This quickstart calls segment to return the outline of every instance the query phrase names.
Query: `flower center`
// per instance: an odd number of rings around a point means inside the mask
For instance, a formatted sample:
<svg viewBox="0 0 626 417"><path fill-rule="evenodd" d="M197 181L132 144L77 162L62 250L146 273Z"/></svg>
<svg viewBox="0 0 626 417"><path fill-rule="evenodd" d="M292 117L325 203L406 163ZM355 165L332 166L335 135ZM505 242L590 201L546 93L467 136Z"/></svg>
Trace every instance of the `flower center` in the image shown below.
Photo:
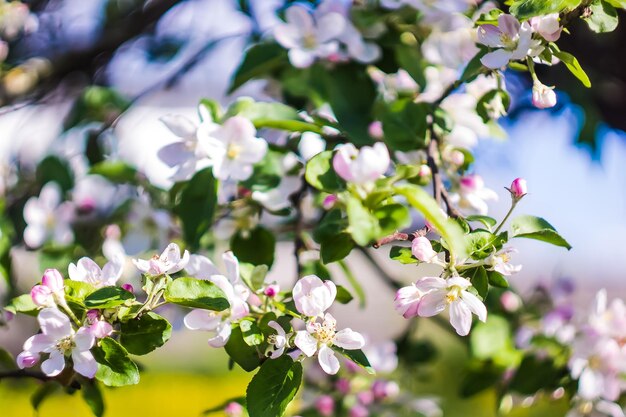
<svg viewBox="0 0 626 417"><path fill-rule="evenodd" d="M312 49L316 47L317 45L317 40L314 34L312 33L307 33L303 38L303 46L307 49Z"/></svg>
<svg viewBox="0 0 626 417"><path fill-rule="evenodd" d="M333 344L336 332L336 323L325 320L321 325L318 323L315 324L315 336L320 343L326 345L331 345Z"/></svg>
<svg viewBox="0 0 626 417"><path fill-rule="evenodd" d="M517 42L515 38L511 38L508 34L502 33L500 36L500 41L504 46L505 49L511 50L516 48L517 46Z"/></svg>
<svg viewBox="0 0 626 417"><path fill-rule="evenodd" d="M230 159L235 159L239 156L243 149L240 145L232 143L228 145L227 152L227 157Z"/></svg>
<svg viewBox="0 0 626 417"><path fill-rule="evenodd" d="M453 286L449 288L449 292L447 294L445 298L447 303L451 303L459 298L462 290L461 287L457 286Z"/></svg>
<svg viewBox="0 0 626 417"><path fill-rule="evenodd" d="M57 340L56 349L65 354L71 352L75 345L72 337L68 335L68 337L62 339L58 341Z"/></svg>

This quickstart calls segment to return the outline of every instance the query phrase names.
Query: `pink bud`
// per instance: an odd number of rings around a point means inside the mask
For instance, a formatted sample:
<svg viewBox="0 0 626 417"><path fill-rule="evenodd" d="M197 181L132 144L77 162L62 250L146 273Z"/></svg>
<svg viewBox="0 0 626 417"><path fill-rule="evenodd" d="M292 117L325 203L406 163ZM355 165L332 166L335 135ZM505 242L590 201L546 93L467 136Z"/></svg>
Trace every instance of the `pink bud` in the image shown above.
<svg viewBox="0 0 626 417"><path fill-rule="evenodd" d="M354 406L349 410L349 416L352 417L368 417L369 413L367 409L362 405L358 404Z"/></svg>
<svg viewBox="0 0 626 417"><path fill-rule="evenodd" d="M527 183L525 179L521 178L517 178L511 183L510 190L510 191L514 197L519 199L520 198L527 194Z"/></svg>
<svg viewBox="0 0 626 417"><path fill-rule="evenodd" d="M456 150L452 150L454 151L451 151L449 156L450 158L450 163L451 161L454 165L461 166L465 161L465 156L462 151Z"/></svg>
<svg viewBox="0 0 626 417"><path fill-rule="evenodd" d="M134 289L132 285L128 283L121 285L121 288L129 292L134 293Z"/></svg>
<svg viewBox="0 0 626 417"><path fill-rule="evenodd" d="M431 169L428 165L424 164L423 164L419 167L418 176L421 177L428 177L432 175L432 173Z"/></svg>
<svg viewBox="0 0 626 417"><path fill-rule="evenodd" d="M104 320L98 320L89 327L89 332L91 332L95 338L103 338L109 336L113 331L112 325Z"/></svg>
<svg viewBox="0 0 626 417"><path fill-rule="evenodd" d="M258 307L262 305L262 301L261 300L257 294L251 292L248 297L247 302L250 305Z"/></svg>
<svg viewBox="0 0 626 417"><path fill-rule="evenodd" d="M363 391L358 393L357 396L358 401L363 405L367 406L368 405L372 404L374 401L374 396L373 392L368 390L369 391Z"/></svg>
<svg viewBox="0 0 626 417"><path fill-rule="evenodd" d="M271 298L275 297L279 292L280 291L280 287L276 284L272 284L272 285L267 286L264 291L264 295Z"/></svg>
<svg viewBox="0 0 626 417"><path fill-rule="evenodd" d="M338 199L336 195L330 195L326 196L322 203L322 207L326 210L330 210L334 206Z"/></svg>
<svg viewBox="0 0 626 417"><path fill-rule="evenodd" d="M373 121L368 127L368 132L371 137L375 139L382 139L384 135L383 129L382 122L378 121Z"/></svg>
<svg viewBox="0 0 626 417"><path fill-rule="evenodd" d="M518 310L522 305L522 301L520 297L516 294L510 291L506 291L501 295L500 299L500 303L505 311L510 312L514 312Z"/></svg>
<svg viewBox="0 0 626 417"><path fill-rule="evenodd" d="M52 292L56 292L63 291L64 287L64 283L63 278L59 271L55 269L47 269L44 273L42 280L42 285L49 288Z"/></svg>
<svg viewBox="0 0 626 417"><path fill-rule="evenodd" d="M97 321L98 321L100 315L98 310L92 309L93 310L89 310L86 314L86 318L89 323L94 323Z"/></svg>
<svg viewBox="0 0 626 417"><path fill-rule="evenodd" d="M431 263L436 257L438 253L433 250L430 240L423 236L419 236L412 241L412 245L411 250L412 253L419 261Z"/></svg>
<svg viewBox="0 0 626 417"><path fill-rule="evenodd" d="M372 391L376 399L380 401L387 398L391 398L396 397L399 393L399 387L397 383L393 381L376 380L372 386Z"/></svg>
<svg viewBox="0 0 626 417"><path fill-rule="evenodd" d="M84 214L88 214L92 212L96 208L96 204L94 200L91 198L86 198L81 201L78 204L77 208L80 213Z"/></svg>
<svg viewBox="0 0 626 417"><path fill-rule="evenodd" d="M224 412L228 417L239 417L243 415L243 406L236 402L231 402L225 407Z"/></svg>
<svg viewBox="0 0 626 417"><path fill-rule="evenodd" d="M539 82L535 82L533 86L532 93L532 104L536 107L540 109L550 108L555 106L557 102L557 98L555 93L553 89Z"/></svg>
<svg viewBox="0 0 626 417"><path fill-rule="evenodd" d="M53 304L52 296L52 292L47 286L39 285L35 285L31 290L30 294L33 302L38 306L47 306Z"/></svg>
<svg viewBox="0 0 626 417"><path fill-rule="evenodd" d="M339 378L335 384L335 389L341 393L341 394L346 395L350 393L351 389L351 385L349 380L345 378Z"/></svg>
<svg viewBox="0 0 626 417"><path fill-rule="evenodd" d="M334 399L328 395L321 395L315 402L315 408L322 416L326 417L330 417L334 413L335 405Z"/></svg>
<svg viewBox="0 0 626 417"><path fill-rule="evenodd" d="M3 310L4 319L5 323L12 321L15 316L15 314L9 311Z"/></svg>
<svg viewBox="0 0 626 417"><path fill-rule="evenodd" d="M118 240L121 238L121 232L120 227L114 224L106 227L105 232L105 236L107 239L111 239Z"/></svg>
<svg viewBox="0 0 626 417"><path fill-rule="evenodd" d="M463 192L469 193L476 190L480 189L484 187L484 181L479 175L473 174L472 175L468 175L461 177L460 181L460 185Z"/></svg>
<svg viewBox="0 0 626 417"><path fill-rule="evenodd" d="M16 361L17 364L20 369L28 368L33 366L40 360L40 355L36 353L32 353L28 351L23 351L17 356Z"/></svg>

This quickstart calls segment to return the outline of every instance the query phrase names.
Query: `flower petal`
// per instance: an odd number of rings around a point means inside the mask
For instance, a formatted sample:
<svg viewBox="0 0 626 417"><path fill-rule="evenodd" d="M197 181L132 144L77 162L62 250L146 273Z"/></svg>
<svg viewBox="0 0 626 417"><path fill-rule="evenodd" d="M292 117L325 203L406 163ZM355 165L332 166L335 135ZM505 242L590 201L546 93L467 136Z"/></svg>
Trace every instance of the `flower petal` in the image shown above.
<svg viewBox="0 0 626 417"><path fill-rule="evenodd" d="M464 302L471 311L483 322L485 322L487 317L487 311L485 306L482 301L481 301L473 294L467 291L463 291L461 296L462 302Z"/></svg>
<svg viewBox="0 0 626 417"><path fill-rule="evenodd" d="M297 331L294 342L297 347L307 356L310 357L314 355L317 350L317 339L310 334L306 331Z"/></svg>
<svg viewBox="0 0 626 417"><path fill-rule="evenodd" d="M365 345L365 341L363 337L360 333L354 331L349 328L346 328L336 333L335 338L333 342L335 345L348 350L361 349Z"/></svg>
<svg viewBox="0 0 626 417"><path fill-rule="evenodd" d="M466 336L469 332L471 327L472 321L472 314L470 310L467 305L460 300L454 300L450 305L450 322L455 329L457 333L462 336Z"/></svg>
<svg viewBox="0 0 626 417"><path fill-rule="evenodd" d="M198 330L213 331L217 329L222 320L221 317L208 311L199 309L195 309L190 312L184 317L184 323L187 328L191 330Z"/></svg>
<svg viewBox="0 0 626 417"><path fill-rule="evenodd" d="M65 367L65 359L63 354L59 350L55 350L50 353L50 357L41 364L41 368L44 373L48 376L52 377L57 375L61 373Z"/></svg>
<svg viewBox="0 0 626 417"><path fill-rule="evenodd" d="M418 308L418 312L419 316L426 317L431 317L440 313L445 310L447 305L446 298L447 290L435 290L428 293L423 296Z"/></svg>
<svg viewBox="0 0 626 417"><path fill-rule="evenodd" d="M318 361L323 370L329 375L333 375L337 373L340 367L339 362L331 348L325 345L322 345L319 350L318 357Z"/></svg>
<svg viewBox="0 0 626 417"><path fill-rule="evenodd" d="M493 69L498 69L507 65L509 61L511 56L510 52L503 49L498 49L498 50L485 54L481 59L481 63L487 67Z"/></svg>
<svg viewBox="0 0 626 417"><path fill-rule="evenodd" d="M38 316L38 319L42 332L46 335L55 340L59 340L71 335L73 332L69 318L64 314L55 308L43 308Z"/></svg>
<svg viewBox="0 0 626 417"><path fill-rule="evenodd" d="M77 332L74 337L75 349L79 351L87 351L93 346L95 341L95 337L93 333L87 328L81 327Z"/></svg>
<svg viewBox="0 0 626 417"><path fill-rule="evenodd" d="M96 361L91 352L87 350L83 351L74 350L71 355L73 360L74 370L78 373L88 378L93 378L97 372L98 366Z"/></svg>

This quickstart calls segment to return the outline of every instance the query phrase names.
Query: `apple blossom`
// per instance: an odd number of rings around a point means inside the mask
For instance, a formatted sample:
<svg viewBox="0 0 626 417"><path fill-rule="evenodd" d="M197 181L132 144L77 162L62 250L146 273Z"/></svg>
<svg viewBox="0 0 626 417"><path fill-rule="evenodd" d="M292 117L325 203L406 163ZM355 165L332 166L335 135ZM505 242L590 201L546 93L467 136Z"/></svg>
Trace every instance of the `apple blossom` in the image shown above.
<svg viewBox="0 0 626 417"><path fill-rule="evenodd" d="M71 225L74 215L74 208L72 204L68 202L61 202L61 190L58 184L54 182L48 182L41 190L39 197L31 197L26 203L24 207L24 219L27 223L27 227L24 231L24 240L27 245L32 248L37 248L49 241L62 245L67 245L73 241L74 236Z"/></svg>
<svg viewBox="0 0 626 417"><path fill-rule="evenodd" d="M328 374L333 375L337 373L340 367L339 362L331 346L336 346L348 350L361 349L365 343L362 335L348 328L338 331L336 329L336 320L327 312L322 319L318 317L306 323L306 330L297 331L294 343L307 357L311 357L317 353L319 363L323 370ZM322 320L321 324L318 320Z"/></svg>
<svg viewBox="0 0 626 417"><path fill-rule="evenodd" d="M325 197L322 203L322 207L326 210L329 210L333 208L337 202L338 201L338 197L336 195L332 194Z"/></svg>
<svg viewBox="0 0 626 417"><path fill-rule="evenodd" d="M276 334L270 335L268 338L268 343L269 345L265 355L269 356L271 359L275 359L281 356L284 352L288 345L288 339L286 333L280 324L275 321L270 321L267 325L276 331Z"/></svg>
<svg viewBox="0 0 626 417"><path fill-rule="evenodd" d="M31 290L30 294L33 301L37 306L49 307L55 305L60 300L64 299L64 283L63 278L58 270L54 269L47 269L44 273L41 285L35 285Z"/></svg>
<svg viewBox="0 0 626 417"><path fill-rule="evenodd" d="M134 289L132 285L128 283L126 283L122 285L121 284L121 288L131 293L134 293Z"/></svg>
<svg viewBox="0 0 626 417"><path fill-rule="evenodd" d="M449 305L450 309L450 322L460 336L464 336L469 333L472 322L472 313L476 315L482 322L486 321L487 313L485 306L479 298L466 290L472 286L470 281L461 277L454 277L447 279L436 277L426 277L417 281L415 286L426 291L422 297L417 310L418 315L424 317L430 317L438 314L445 310Z"/></svg>
<svg viewBox="0 0 626 417"><path fill-rule="evenodd" d="M592 400L600 398L615 402L619 397L623 385L622 378L626 369L624 365L626 358L626 353L616 340L607 338L584 337L575 343L569 365L573 377L578 379L578 393L583 399Z"/></svg>
<svg viewBox="0 0 626 417"><path fill-rule="evenodd" d="M376 380L372 386L372 392L376 400L380 401L387 398L391 398L396 397L399 393L400 389L398 385L395 381Z"/></svg>
<svg viewBox="0 0 626 417"><path fill-rule="evenodd" d="M262 160L267 152L268 144L264 139L256 137L256 129L250 120L240 116L233 116L225 121L220 125L207 121L202 123L199 127L197 133L200 149L211 160L214 177L220 180L234 179L240 181L248 179L252 174L254 164Z"/></svg>
<svg viewBox="0 0 626 417"><path fill-rule="evenodd" d="M358 184L364 184L373 182L384 174L388 169L390 162L389 152L385 144L378 142L371 147L365 146L358 150L353 144L349 143L339 147L333 159L333 167L337 174L346 181Z"/></svg>
<svg viewBox="0 0 626 417"><path fill-rule="evenodd" d="M412 241L411 250L412 254L420 261L428 263L432 263L436 261L437 256L437 252L433 250L432 245L429 239L423 236L418 236Z"/></svg>
<svg viewBox="0 0 626 417"><path fill-rule="evenodd" d="M371 342L366 340L366 344L363 349L372 367L376 372L383 373L390 373L397 369L398 363L397 346L392 340L385 340L377 342Z"/></svg>
<svg viewBox="0 0 626 417"><path fill-rule="evenodd" d="M114 286L119 278L120 278L123 271L123 258L118 256L114 261L107 262L102 269L92 260L88 257L84 257L79 260L77 264L71 263L68 269L69 276L71 280L85 282L99 288L106 286Z"/></svg>
<svg viewBox="0 0 626 417"><path fill-rule="evenodd" d="M298 153L304 161L308 161L316 155L325 150L326 146L326 141L319 134L312 132L302 132L298 146Z"/></svg>
<svg viewBox="0 0 626 417"><path fill-rule="evenodd" d="M557 97L554 91L554 87L549 87L545 85L538 81L535 81L533 85L532 92L532 103L536 108L542 109L554 107L557 103Z"/></svg>
<svg viewBox="0 0 626 417"><path fill-rule="evenodd" d="M321 395L316 399L315 404L315 408L321 415L325 417L329 417L333 415L335 410L335 402L333 398L329 395Z"/></svg>
<svg viewBox="0 0 626 417"><path fill-rule="evenodd" d="M515 293L511 291L505 291L500 297L499 301L501 306L506 312L513 313L517 311L522 307L523 303L521 298Z"/></svg>
<svg viewBox="0 0 626 417"><path fill-rule="evenodd" d="M486 54L480 60L486 67L494 69L500 68L506 65L512 60L520 60L530 55L533 56L539 54L538 43L532 39L532 28L528 22L520 23L513 15L502 14L498 18L498 26L490 24L481 25L478 29L478 42L491 48L499 48Z"/></svg>
<svg viewBox="0 0 626 417"><path fill-rule="evenodd" d="M553 42L557 41L559 39L562 29L559 22L559 13L554 13L546 15L532 17L530 20L530 25L535 32L540 34L545 40Z"/></svg>
<svg viewBox="0 0 626 417"><path fill-rule="evenodd" d="M521 178L516 178L511 184L511 185L509 189L514 199L519 199L526 195L528 191L527 188L527 182L525 179Z"/></svg>
<svg viewBox="0 0 626 417"><path fill-rule="evenodd" d="M318 277L314 275L309 275L298 280L293 289L292 294L297 310L302 314L309 317L321 317L331 305L335 299L337 292L336 286L331 280L323 281Z"/></svg>
<svg viewBox="0 0 626 417"><path fill-rule="evenodd" d="M160 256L155 254L150 260L136 259L132 260L135 266L143 273L155 276L166 274L173 274L183 269L189 261L190 256L187 250L184 251L182 258L181 257L179 246L175 243L170 243Z"/></svg>
<svg viewBox="0 0 626 417"><path fill-rule="evenodd" d="M368 72L373 81L377 84L379 94L387 101L392 101L398 98L398 96L409 96L417 94L419 90L419 86L406 70L400 69L395 73L387 74L376 68L370 67ZM370 133L372 132L369 132L372 137L376 137Z"/></svg>
<svg viewBox="0 0 626 417"><path fill-rule="evenodd" d="M69 318L55 308L45 308L39 313L38 318L42 333L32 336L25 342L23 347L24 351L18 365L30 364L33 360L25 360L25 358L31 358L34 354L45 353L49 354L49 358L44 361L41 366L43 372L50 377L55 376L62 372L65 367L65 355L71 356L74 370L78 373L88 378L94 378L98 366L90 350L94 343L94 336L87 328L81 327L76 333L72 328Z"/></svg>
<svg viewBox="0 0 626 417"><path fill-rule="evenodd" d="M89 310L86 314L86 320L89 325L88 330L98 339L106 337L112 334L113 330L112 325L102 318L98 310Z"/></svg>
<svg viewBox="0 0 626 417"><path fill-rule="evenodd" d="M243 416L244 409L242 405L236 402L231 402L225 407L224 412L225 415L229 417L239 417Z"/></svg>
<svg viewBox="0 0 626 417"><path fill-rule="evenodd" d="M348 413L350 417L368 417L370 414L367 408L363 405L359 404L356 404L350 408Z"/></svg>
<svg viewBox="0 0 626 417"><path fill-rule="evenodd" d="M460 177L458 193L454 193L450 195L450 199L454 204L458 204L459 208L464 212L475 213L483 215L487 214L488 210L487 200L497 200L498 196L494 191L484 186L484 181L479 175L474 174Z"/></svg>
<svg viewBox="0 0 626 417"><path fill-rule="evenodd" d="M485 261L486 265L488 265L488 269L495 271L505 276L509 276L518 272L522 269L522 265L512 265L510 262L510 254L518 251L514 248L510 247L504 247L503 249L495 253L492 253Z"/></svg>

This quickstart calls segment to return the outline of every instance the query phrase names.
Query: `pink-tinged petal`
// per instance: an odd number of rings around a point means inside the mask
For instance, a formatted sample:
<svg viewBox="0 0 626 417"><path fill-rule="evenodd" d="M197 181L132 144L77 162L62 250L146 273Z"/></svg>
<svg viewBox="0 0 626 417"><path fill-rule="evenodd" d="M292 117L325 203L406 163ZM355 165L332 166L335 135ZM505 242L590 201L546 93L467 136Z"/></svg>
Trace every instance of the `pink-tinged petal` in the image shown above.
<svg viewBox="0 0 626 417"><path fill-rule="evenodd" d="M320 278L314 275L310 275L302 278L296 283L292 292L294 301L299 312L310 317L322 316L325 311L330 307L336 296L336 286L330 281L323 282Z"/></svg>
<svg viewBox="0 0 626 417"><path fill-rule="evenodd" d="M241 116L233 116L224 121L220 130L221 136L226 139L228 143L232 143L244 145L249 145L249 138L255 138L256 134L256 129L250 120Z"/></svg>
<svg viewBox="0 0 626 417"><path fill-rule="evenodd" d="M300 5L294 5L285 10L285 18L288 23L293 26L300 29L301 32L309 32L313 30L314 24L313 19L308 10L304 7Z"/></svg>
<svg viewBox="0 0 626 417"><path fill-rule="evenodd" d="M38 197L30 197L27 201L24 207L23 212L23 217L27 224L35 224L42 225L46 222L47 214L40 203Z"/></svg>
<svg viewBox="0 0 626 417"><path fill-rule="evenodd" d="M270 321L269 323L268 321L268 326L276 331L278 336L283 337L287 336L285 331L281 325L275 321Z"/></svg>
<svg viewBox="0 0 626 417"><path fill-rule="evenodd" d="M502 48L497 50L486 54L481 58L481 63L485 66L492 69L498 69L507 65L511 57L511 53Z"/></svg>
<svg viewBox="0 0 626 417"><path fill-rule="evenodd" d="M124 260L123 256L116 256L113 260L104 265L102 269L102 284L105 286L114 286L122 275L124 266Z"/></svg>
<svg viewBox="0 0 626 417"><path fill-rule="evenodd" d="M48 287L41 285L35 285L31 290L30 295L35 305L40 306L49 306L54 304L51 291Z"/></svg>
<svg viewBox="0 0 626 417"><path fill-rule="evenodd" d="M485 322L487 318L487 310L485 306L481 300L473 294L467 291L463 291L461 296L462 302L466 304L471 311L476 314L480 321Z"/></svg>
<svg viewBox="0 0 626 417"><path fill-rule="evenodd" d="M297 347L307 356L310 357L314 355L317 350L317 339L310 334L306 331L297 331L294 342Z"/></svg>
<svg viewBox="0 0 626 417"><path fill-rule="evenodd" d="M42 285L48 287L52 292L56 292L63 291L64 287L64 283L63 278L59 271L55 269L47 269L44 273L42 279Z"/></svg>
<svg viewBox="0 0 626 417"><path fill-rule="evenodd" d="M450 305L450 323L455 329L457 333L462 336L466 336L469 332L471 327L472 321L472 314L470 310L464 303L459 300L455 300Z"/></svg>
<svg viewBox="0 0 626 417"><path fill-rule="evenodd" d="M182 138L194 138L195 136L197 127L196 127L195 123L186 117L181 115L168 114L160 118L160 121L165 124L168 129L176 136Z"/></svg>
<svg viewBox="0 0 626 417"><path fill-rule="evenodd" d="M65 367L65 359L63 354L59 350L55 350L50 353L50 357L41 364L41 368L44 374L48 376L53 377L61 373Z"/></svg>
<svg viewBox="0 0 626 417"><path fill-rule="evenodd" d="M507 14L503 14L498 17L498 27L502 33L507 34L510 38L514 38L519 32L521 27L520 23L514 16Z"/></svg>
<svg viewBox="0 0 626 417"><path fill-rule="evenodd" d="M175 243L170 243L162 253L158 259L167 264L175 264L179 262L181 258L180 251L180 247Z"/></svg>
<svg viewBox="0 0 626 417"><path fill-rule="evenodd" d="M61 190L59 185L55 182L47 182L41 190L39 197L39 202L44 210L52 211L60 204L61 200Z"/></svg>
<svg viewBox="0 0 626 417"><path fill-rule="evenodd" d="M24 232L24 240L27 246L31 248L38 248L46 241L47 231L43 225L39 224L29 224L26 228Z"/></svg>
<svg viewBox="0 0 626 417"><path fill-rule="evenodd" d="M394 302L394 306L397 312L407 319L418 315L419 304L423 294L414 284L410 286L404 287L398 290Z"/></svg>
<svg viewBox="0 0 626 417"><path fill-rule="evenodd" d="M224 320L218 327L215 336L209 339L208 342L209 345L215 348L220 348L226 345L230 336L232 330L230 322Z"/></svg>
<svg viewBox="0 0 626 417"><path fill-rule="evenodd" d="M24 351L27 351L32 353L49 352L56 347L56 341L50 337L44 334L38 334L33 336L26 340L23 346Z"/></svg>
<svg viewBox="0 0 626 417"><path fill-rule="evenodd" d="M418 309L418 315L424 317L431 317L440 313L446 309L447 303L446 299L447 291L445 290L435 290L428 293L423 296Z"/></svg>
<svg viewBox="0 0 626 417"><path fill-rule="evenodd" d="M27 351L23 351L17 356L16 361L17 364L20 369L29 368L33 366L38 362L40 358L40 354Z"/></svg>
<svg viewBox="0 0 626 417"><path fill-rule="evenodd" d="M325 345L322 345L319 350L318 357L318 361L320 365L325 372L330 375L334 375L339 371L340 366L339 362L334 353L332 349Z"/></svg>
<svg viewBox="0 0 626 417"><path fill-rule="evenodd" d="M427 292L431 290L439 290L447 288L448 284L445 279L438 277L425 277L418 280L415 284L416 288L423 292Z"/></svg>
<svg viewBox="0 0 626 417"><path fill-rule="evenodd" d="M433 261L437 256L437 252L433 251L432 245L429 239L423 236L419 236L413 240L411 247L411 251L414 256L420 261L429 263Z"/></svg>
<svg viewBox="0 0 626 417"><path fill-rule="evenodd" d="M147 273L150 269L151 266L150 261L141 259L132 259L133 264L135 265L137 269L143 273Z"/></svg>
<svg viewBox="0 0 626 417"><path fill-rule="evenodd" d="M231 306L230 310L231 312L231 317L233 320L237 320L247 316L249 313L249 307L245 299L238 298L237 296L232 299L228 299Z"/></svg>
<svg viewBox="0 0 626 417"><path fill-rule="evenodd" d="M215 266L207 257L199 255L191 255L188 263L185 268L188 273L192 276L201 279L207 279L213 275L221 275L221 273Z"/></svg>
<svg viewBox="0 0 626 417"><path fill-rule="evenodd" d="M502 47L501 38L501 31L495 26L490 24L480 25L477 30L477 34L478 42L489 47Z"/></svg>
<svg viewBox="0 0 626 417"><path fill-rule="evenodd" d="M79 374L84 376L88 378L93 378L97 371L98 365L95 359L90 351L82 351L74 350L72 353L73 367L75 371Z"/></svg>
<svg viewBox="0 0 626 417"><path fill-rule="evenodd" d="M329 280L325 280L323 285L327 288L327 292L323 292L323 303L321 303L325 306L324 310L328 309L332 304L336 298L337 290L335 283Z"/></svg>
<svg viewBox="0 0 626 417"><path fill-rule="evenodd" d="M90 328L81 327L77 332L74 338L75 348L79 351L86 351L90 349L94 344L95 340L95 336L92 332ZM107 323L103 321L94 323L95 326L99 323ZM100 337L105 337L105 335Z"/></svg>
<svg viewBox="0 0 626 417"><path fill-rule="evenodd" d="M185 268L189 261L190 257L190 253L186 250L185 250L182 257L175 265L171 266L167 272L170 274L173 274L180 271Z"/></svg>
<svg viewBox="0 0 626 417"><path fill-rule="evenodd" d="M233 285L240 281L239 262L237 258L232 251L228 251L223 254L222 258L226 269L226 275L229 280Z"/></svg>
<svg viewBox="0 0 626 417"><path fill-rule="evenodd" d="M68 317L57 309L55 308L45 308L38 314L38 321L43 333L53 339L60 340L73 334L70 321Z"/></svg>
<svg viewBox="0 0 626 417"><path fill-rule="evenodd" d="M361 349L365 345L365 341L363 337L360 333L354 331L349 328L346 328L336 333L335 338L333 343L335 345L348 350Z"/></svg>
<svg viewBox="0 0 626 417"><path fill-rule="evenodd" d="M354 163L353 158L357 157L358 153L357 149L351 144L347 144L338 148L333 158L333 167L336 173L344 180L349 182L354 180L353 174L351 168L352 164Z"/></svg>
<svg viewBox="0 0 626 417"><path fill-rule="evenodd" d="M184 323L187 328L191 330L198 330L213 331L217 329L222 320L221 317L208 311L199 309L195 309L188 313L184 318Z"/></svg>

